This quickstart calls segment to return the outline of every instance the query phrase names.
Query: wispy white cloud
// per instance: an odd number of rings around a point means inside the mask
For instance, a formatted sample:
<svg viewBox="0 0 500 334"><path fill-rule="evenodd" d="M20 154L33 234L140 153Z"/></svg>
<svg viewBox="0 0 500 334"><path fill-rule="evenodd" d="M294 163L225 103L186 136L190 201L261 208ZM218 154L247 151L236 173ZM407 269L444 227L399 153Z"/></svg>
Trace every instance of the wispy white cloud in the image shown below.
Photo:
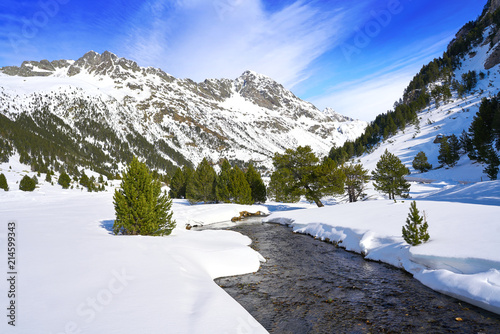
<svg viewBox="0 0 500 334"><path fill-rule="evenodd" d="M320 108L332 107L338 112L351 117L369 121L373 120L377 115L392 109L395 101L402 97L404 90L408 85L413 76L419 72L422 66L434 58L440 56L453 35L449 33L444 33L425 40L419 40L401 52L396 52L386 61L390 64L374 71L366 70L369 74L357 79L343 82L338 85L330 87L325 93L311 98L310 101Z"/></svg>
<svg viewBox="0 0 500 334"><path fill-rule="evenodd" d="M124 42L124 53L144 65L155 65L176 76L191 78L198 81L207 78L221 77L234 78L240 74L248 68L267 75L290 88L310 76L309 65L346 36L344 21L355 20L357 7L345 9L332 3L328 6L320 8L313 4L298 1L274 13L267 13L259 0L197 0L170 2L160 0L146 4L129 32L129 39ZM149 20L147 24L143 22L145 18Z"/></svg>
<svg viewBox="0 0 500 334"><path fill-rule="evenodd" d="M374 119L376 115L383 113L392 108L395 101L401 97L404 89L418 69L412 65L397 71L390 72L375 78L369 78L365 80L359 80L357 84L352 83L341 89L311 99L311 102L320 108L331 106L339 113L355 118L370 121Z"/></svg>

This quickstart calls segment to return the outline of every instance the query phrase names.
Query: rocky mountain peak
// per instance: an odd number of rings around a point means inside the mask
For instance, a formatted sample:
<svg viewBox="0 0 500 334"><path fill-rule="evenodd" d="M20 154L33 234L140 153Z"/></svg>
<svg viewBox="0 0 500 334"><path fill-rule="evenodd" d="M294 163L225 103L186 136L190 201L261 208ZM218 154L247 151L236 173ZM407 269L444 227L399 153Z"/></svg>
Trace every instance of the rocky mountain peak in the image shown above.
<svg viewBox="0 0 500 334"><path fill-rule="evenodd" d="M326 108L321 112L325 115L328 116L331 120L339 122L346 122L353 121L353 119L349 117L342 115L336 112L334 109L330 108Z"/></svg>
<svg viewBox="0 0 500 334"><path fill-rule="evenodd" d="M68 75L71 76L81 73L82 70L86 70L89 73L99 75L108 75L113 78L120 77L124 75L123 71L129 71L136 72L140 71L140 67L135 62L124 58L120 58L113 53L106 51L101 54L94 51L89 51L87 53L72 64L68 71Z"/></svg>
<svg viewBox="0 0 500 334"><path fill-rule="evenodd" d="M290 103L294 100L298 99L294 94L272 79L266 76L250 70L247 70L235 80L234 84L237 92L246 99L262 107L269 109L275 109L285 107L291 108L292 107Z"/></svg>
<svg viewBox="0 0 500 334"><path fill-rule="evenodd" d="M123 152L132 151L159 164L157 168L167 165L182 165L189 161L196 165L205 156L209 155L214 162L223 157L235 161L258 161L263 166L271 166L270 160L273 154L299 145L310 144L319 154L326 154L333 144L341 144L346 140L352 140L361 134L367 122L349 121L333 111L322 112L310 103L302 100L271 78L253 71L246 71L236 79L210 79L197 83L189 79L178 79L156 68L139 67L137 63L106 51L100 54L91 50L77 60L39 61L26 61L19 67L2 68L0 71L13 77L0 83L0 90L6 86L8 93L0 96L0 105L8 106L4 113L15 120L18 114L32 115L39 120L48 116L40 110L50 110L52 118L72 129L73 133L67 142L78 142L82 138L94 137L96 145L92 150L109 152L109 161L123 161ZM45 76L44 80L18 77L19 76ZM18 96L19 82L23 87L21 100ZM106 136L96 129L107 128ZM46 91L44 86L54 87Z"/></svg>
<svg viewBox="0 0 500 334"><path fill-rule="evenodd" d="M47 76L51 75L58 69L67 67L71 66L69 62L65 60L57 60L50 62L47 60L43 60L39 61L24 61L20 67L14 66L8 66L0 68L0 72L2 72L8 75L15 76L31 77L32 76Z"/></svg>

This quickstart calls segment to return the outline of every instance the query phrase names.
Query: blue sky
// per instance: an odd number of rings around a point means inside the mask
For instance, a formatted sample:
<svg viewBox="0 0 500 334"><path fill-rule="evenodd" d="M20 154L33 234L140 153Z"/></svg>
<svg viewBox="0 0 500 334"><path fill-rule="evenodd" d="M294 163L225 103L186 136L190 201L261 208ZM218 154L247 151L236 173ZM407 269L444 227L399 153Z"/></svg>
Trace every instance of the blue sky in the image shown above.
<svg viewBox="0 0 500 334"><path fill-rule="evenodd" d="M379 114L391 108L395 100L399 99L409 81L423 65L442 54L448 44L462 25L480 15L487 0L360 0L356 1L232 0L84 0L2 0L0 7L0 66L20 65L23 60L77 59L90 50L101 52L108 50L122 57L135 60L142 66L158 67L177 77L201 81L207 78L235 78L248 69L270 76L300 97L315 104L319 108L331 107L342 114L369 121Z"/></svg>

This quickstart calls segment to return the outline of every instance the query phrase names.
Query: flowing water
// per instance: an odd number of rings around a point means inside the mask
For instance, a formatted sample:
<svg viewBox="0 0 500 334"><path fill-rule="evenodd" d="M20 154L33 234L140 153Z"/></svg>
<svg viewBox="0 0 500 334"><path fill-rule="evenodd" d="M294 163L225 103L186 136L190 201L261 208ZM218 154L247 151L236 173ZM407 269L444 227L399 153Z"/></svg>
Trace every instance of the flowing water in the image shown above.
<svg viewBox="0 0 500 334"><path fill-rule="evenodd" d="M215 281L271 333L500 333L500 316L436 292L424 286L404 271L385 264L366 260L359 254L352 253L305 235L292 233L290 228L275 224L263 224L255 218L228 228L249 236L253 242L252 247L267 259L256 273L219 279Z"/></svg>

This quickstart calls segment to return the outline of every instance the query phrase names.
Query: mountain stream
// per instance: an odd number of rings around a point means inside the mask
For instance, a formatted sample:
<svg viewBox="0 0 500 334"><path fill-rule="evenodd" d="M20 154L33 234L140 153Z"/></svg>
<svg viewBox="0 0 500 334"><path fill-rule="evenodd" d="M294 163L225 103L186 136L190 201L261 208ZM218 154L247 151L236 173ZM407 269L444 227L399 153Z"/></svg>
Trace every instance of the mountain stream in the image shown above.
<svg viewBox="0 0 500 334"><path fill-rule="evenodd" d="M262 223L259 217L225 227L209 226L200 229L222 228L239 232L250 237L253 242L251 246L267 260L256 273L217 279L217 283L271 333L462 333L500 333L500 316L439 293L427 288L404 271L386 264L365 260L361 255L345 251L331 244L317 240L309 236L293 233L290 228L281 225Z"/></svg>

